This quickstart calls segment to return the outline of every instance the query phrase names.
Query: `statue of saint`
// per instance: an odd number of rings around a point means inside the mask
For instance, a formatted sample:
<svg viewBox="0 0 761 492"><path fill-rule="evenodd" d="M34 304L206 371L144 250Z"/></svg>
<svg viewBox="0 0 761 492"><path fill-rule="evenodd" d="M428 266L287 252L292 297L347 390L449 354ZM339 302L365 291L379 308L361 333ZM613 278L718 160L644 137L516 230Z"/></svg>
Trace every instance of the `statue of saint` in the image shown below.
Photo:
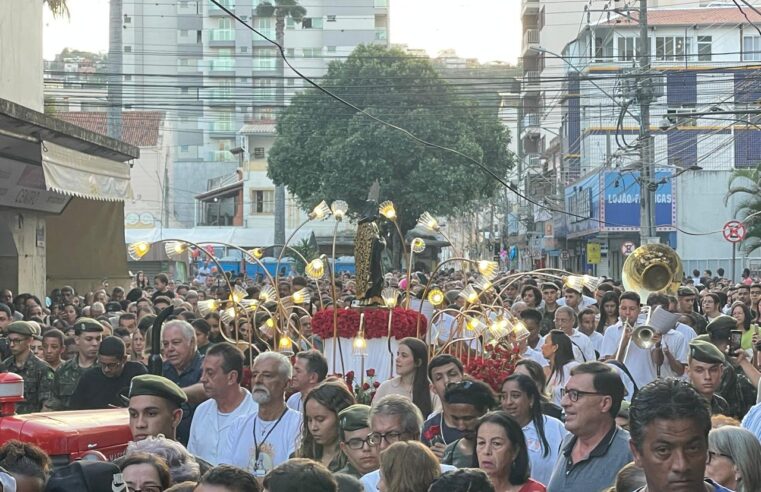
<svg viewBox="0 0 761 492"><path fill-rule="evenodd" d="M366 207L362 217L359 221L355 241L356 296L362 306L382 305L383 301L380 295L384 285L384 281L382 269L382 252L385 247L385 240L381 237L377 222L379 218L378 204L380 187L376 179L369 192Z"/></svg>

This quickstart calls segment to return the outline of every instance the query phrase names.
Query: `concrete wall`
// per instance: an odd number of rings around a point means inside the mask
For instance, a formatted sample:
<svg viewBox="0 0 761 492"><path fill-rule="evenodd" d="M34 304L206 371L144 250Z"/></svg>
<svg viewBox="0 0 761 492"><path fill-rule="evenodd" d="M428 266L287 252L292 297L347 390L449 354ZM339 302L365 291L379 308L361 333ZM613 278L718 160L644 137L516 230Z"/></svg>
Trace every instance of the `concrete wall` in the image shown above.
<svg viewBox="0 0 761 492"><path fill-rule="evenodd" d="M4 98L40 112L43 112L43 92L42 25L42 13L43 5L41 0L1 0L0 5L0 98Z"/></svg>
<svg viewBox="0 0 761 492"><path fill-rule="evenodd" d="M46 223L44 215L37 212L5 209L0 211L0 288L7 288L12 290L14 294L23 293L32 293L41 298L45 297L46 265ZM38 234L41 241L38 246Z"/></svg>

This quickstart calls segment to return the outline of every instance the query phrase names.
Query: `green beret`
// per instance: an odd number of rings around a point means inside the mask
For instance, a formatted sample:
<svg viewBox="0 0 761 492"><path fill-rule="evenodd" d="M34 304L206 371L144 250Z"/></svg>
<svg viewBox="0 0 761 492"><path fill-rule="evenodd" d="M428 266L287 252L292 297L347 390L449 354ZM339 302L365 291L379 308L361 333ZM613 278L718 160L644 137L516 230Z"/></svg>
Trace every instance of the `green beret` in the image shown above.
<svg viewBox="0 0 761 492"><path fill-rule="evenodd" d="M34 334L34 327L29 322L25 321L14 321L6 326L6 332L18 334L24 336L32 337Z"/></svg>
<svg viewBox="0 0 761 492"><path fill-rule="evenodd" d="M97 332L102 333L104 330L103 326L101 323L94 319L86 317L81 317L76 320L73 326L75 333L75 335L79 335L83 332Z"/></svg>
<svg viewBox="0 0 761 492"><path fill-rule="evenodd" d="M733 317L726 315L720 315L707 324L706 330L712 339L728 339L730 335L731 330L737 329L737 322Z"/></svg>
<svg viewBox="0 0 761 492"><path fill-rule="evenodd" d="M701 340L693 339L690 343L690 357L700 362L712 364L719 363L723 363L725 360L724 354L712 343Z"/></svg>
<svg viewBox="0 0 761 492"><path fill-rule="evenodd" d="M679 287L677 291L677 296L680 297L686 297L694 295L696 295L694 291L688 287Z"/></svg>
<svg viewBox="0 0 761 492"><path fill-rule="evenodd" d="M369 427L369 419L370 407L362 404L354 404L339 412L338 416L339 422L339 429L341 433L350 432Z"/></svg>
<svg viewBox="0 0 761 492"><path fill-rule="evenodd" d="M693 337L693 341L697 340L702 341L709 342L710 344L710 336L707 334L701 334L694 338Z"/></svg>
<svg viewBox="0 0 761 492"><path fill-rule="evenodd" d="M179 406L187 401L187 396L177 384L162 376L150 374L144 374L133 378L131 382L129 393L129 397L144 395L161 397L174 403Z"/></svg>

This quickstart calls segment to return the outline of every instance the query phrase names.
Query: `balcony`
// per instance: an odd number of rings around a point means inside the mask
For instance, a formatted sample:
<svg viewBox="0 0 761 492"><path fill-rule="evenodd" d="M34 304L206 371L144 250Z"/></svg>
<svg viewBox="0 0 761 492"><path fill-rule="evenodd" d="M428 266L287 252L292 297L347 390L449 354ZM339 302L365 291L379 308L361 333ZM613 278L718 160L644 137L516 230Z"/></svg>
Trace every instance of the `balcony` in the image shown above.
<svg viewBox="0 0 761 492"><path fill-rule="evenodd" d="M235 58L214 58L210 60L209 69L213 72L227 72L234 71L235 67Z"/></svg>
<svg viewBox="0 0 761 492"><path fill-rule="evenodd" d="M534 93L540 91L540 72L536 71L526 71L523 76L522 93Z"/></svg>
<svg viewBox="0 0 761 492"><path fill-rule="evenodd" d="M521 17L538 15L540 8L540 0L522 0L521 5Z"/></svg>
<svg viewBox="0 0 761 492"><path fill-rule="evenodd" d="M208 12L209 16L225 16L229 15L224 11L215 4L209 2ZM230 10L233 11L235 10L235 0L218 0L221 5Z"/></svg>
<svg viewBox="0 0 761 492"><path fill-rule="evenodd" d="M530 113L525 115L524 115L522 123L522 137L535 138L540 136L540 119L538 114L534 113Z"/></svg>
<svg viewBox="0 0 761 492"><path fill-rule="evenodd" d="M524 57L528 52L530 54L539 48L540 44L540 31L537 29L527 29L524 33L522 48L523 53Z"/></svg>
<svg viewBox="0 0 761 492"><path fill-rule="evenodd" d="M526 156L526 163L527 169L534 171L541 171L542 167L541 156L538 154L530 154Z"/></svg>
<svg viewBox="0 0 761 492"><path fill-rule="evenodd" d="M222 28L220 29L213 29L210 31L209 42L209 46L213 47L230 46L234 45L235 41L235 30L230 28Z"/></svg>
<svg viewBox="0 0 761 492"><path fill-rule="evenodd" d="M210 128L211 132L220 133L229 133L234 132L237 130L235 122L232 120L222 119L224 120L216 120L211 122Z"/></svg>

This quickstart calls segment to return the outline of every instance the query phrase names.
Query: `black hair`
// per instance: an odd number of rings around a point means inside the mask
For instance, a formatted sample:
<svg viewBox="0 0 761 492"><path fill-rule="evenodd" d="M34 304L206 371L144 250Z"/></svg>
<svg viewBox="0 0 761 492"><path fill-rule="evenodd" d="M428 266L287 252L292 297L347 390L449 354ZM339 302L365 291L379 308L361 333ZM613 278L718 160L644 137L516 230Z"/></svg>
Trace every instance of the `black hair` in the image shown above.
<svg viewBox="0 0 761 492"><path fill-rule="evenodd" d="M494 486L486 473L482 470L475 468L463 468L445 472L432 482L427 491L428 492L495 492Z"/></svg>
<svg viewBox="0 0 761 492"><path fill-rule="evenodd" d="M536 323L541 323L543 317L541 313L538 309L532 308L528 308L523 310L520 314L520 318L523 320L532 320L538 322Z"/></svg>
<svg viewBox="0 0 761 492"><path fill-rule="evenodd" d="M503 411L495 411L487 414L480 418L475 428L474 433L477 437L479 428L483 425L487 423L498 425L504 429L515 455L512 465L508 472L508 482L512 485L518 485L523 484L529 479L530 471L530 465L528 453L524 435L521 426L511 417ZM478 466L478 458L474 448L474 455L473 460Z"/></svg>
<svg viewBox="0 0 761 492"><path fill-rule="evenodd" d="M591 361L580 364L572 369L569 373L573 376L583 374L588 374L593 376L593 386L595 391L605 395L610 396L612 401L609 413L614 419L617 416L626 391L620 375L610 367L610 365L597 361Z"/></svg>
<svg viewBox="0 0 761 492"><path fill-rule="evenodd" d="M539 436L543 450L543 456L548 457L550 450L550 446L544 431L544 415L542 411L542 398L537 385L533 379L523 374L512 374L501 383L501 389L505 383L514 381L519 387L521 391L527 395L532 400L531 411L532 420Z"/></svg>
<svg viewBox="0 0 761 492"><path fill-rule="evenodd" d="M52 463L46 452L36 445L15 440L8 440L0 448L0 467L14 475L21 475L40 479L44 484L47 480L49 475L52 471Z"/></svg>
<svg viewBox="0 0 761 492"><path fill-rule="evenodd" d="M65 346L65 337L64 333L60 330L55 328L52 328L42 333L42 338L54 338L58 340L62 348Z"/></svg>
<svg viewBox="0 0 761 492"><path fill-rule="evenodd" d="M207 336L211 333L211 327L209 323L204 319L199 318L191 321L191 326L202 333Z"/></svg>
<svg viewBox="0 0 761 492"><path fill-rule="evenodd" d="M461 374L465 373L463 364L461 360L455 357L450 354L440 354L433 357L429 362L427 372L429 379L432 379L432 370L439 367L452 363L456 366Z"/></svg>
<svg viewBox="0 0 761 492"><path fill-rule="evenodd" d="M311 460L299 458L293 458L279 465L270 471L264 478L263 487L270 492L337 492L337 485L329 470L321 464Z"/></svg>
<svg viewBox="0 0 761 492"><path fill-rule="evenodd" d="M312 349L306 351L302 351L295 355L297 358L305 360L307 363L307 372L314 373L318 375L318 381L322 381L327 377L328 367L327 360L322 353L316 350Z"/></svg>
<svg viewBox="0 0 761 492"><path fill-rule="evenodd" d="M736 301L731 306L729 314L731 315L736 307L740 307L743 311L744 315L743 328L744 331L748 331L750 329L751 321L752 314L750 309L741 301Z"/></svg>
<svg viewBox="0 0 761 492"><path fill-rule="evenodd" d="M531 375L532 380L535 382L543 399L547 398L544 394L545 392L547 381L546 375L542 366L537 362L531 359L519 359L516 363L516 368L520 366L525 366L525 367Z"/></svg>
<svg viewBox="0 0 761 492"><path fill-rule="evenodd" d="M493 391L490 386L483 382L478 380L468 380L448 385L445 392L444 399L447 404L460 403L473 405L479 412L483 414L497 406L497 402Z"/></svg>
<svg viewBox="0 0 761 492"><path fill-rule="evenodd" d="M261 489L254 476L244 470L234 466L222 464L212 468L202 476L198 484L216 485L221 486L232 492L259 492Z"/></svg>
<svg viewBox="0 0 761 492"><path fill-rule="evenodd" d="M619 297L618 293L614 290L604 293L603 294L598 305L600 312L600 319L596 331L603 334L606 327L607 321L607 315L604 308L604 305L609 302L614 302L616 307L615 310L615 315L618 319L619 311Z"/></svg>
<svg viewBox="0 0 761 492"><path fill-rule="evenodd" d="M0 303L0 311L5 312L7 316L11 319L13 318L13 313L10 308L10 307L3 303Z"/></svg>
<svg viewBox="0 0 761 492"><path fill-rule="evenodd" d="M657 419L668 420L670 421L688 419L694 420L701 427L707 445L708 435L712 427L711 420L711 413L708 402L698 393L690 383L673 378L666 378L655 380L642 388L633 399L629 411L629 429L631 440L637 449L641 451L647 426Z"/></svg>
<svg viewBox="0 0 761 492"><path fill-rule="evenodd" d="M428 368L428 348L426 344L418 338L410 337L406 337L399 342L399 345L405 345L411 352L416 366L412 388L413 403L420 409L422 415L426 416L432 413L433 407L430 389L430 381L427 376Z"/></svg>
<svg viewBox="0 0 761 492"><path fill-rule="evenodd" d="M542 292L534 285L524 285L521 289L521 300L524 296L527 291L531 291L534 295L535 301L535 306L537 306L541 303L542 299ZM533 306L528 306L531 307Z"/></svg>
<svg viewBox="0 0 761 492"><path fill-rule="evenodd" d="M641 304L641 299L640 295L636 292L632 291L624 291L619 297L619 305L624 300L628 300L636 302L638 306L639 305Z"/></svg>
<svg viewBox="0 0 761 492"><path fill-rule="evenodd" d="M222 371L226 374L233 370L237 372L237 382L240 384L242 380L244 355L240 349L230 343L222 342L211 346L204 357L214 356L218 356L222 358Z"/></svg>
<svg viewBox="0 0 761 492"><path fill-rule="evenodd" d="M573 343L566 333L561 330L555 329L550 331L549 336L552 344L557 345L558 349L555 353L554 359L551 365L552 367L551 376L557 373L561 382L563 382L563 367L569 362L576 360L573 351Z"/></svg>
<svg viewBox="0 0 761 492"><path fill-rule="evenodd" d="M647 306L653 307L660 306L667 311L670 303L668 296L661 293L653 292L648 295L646 302Z"/></svg>

